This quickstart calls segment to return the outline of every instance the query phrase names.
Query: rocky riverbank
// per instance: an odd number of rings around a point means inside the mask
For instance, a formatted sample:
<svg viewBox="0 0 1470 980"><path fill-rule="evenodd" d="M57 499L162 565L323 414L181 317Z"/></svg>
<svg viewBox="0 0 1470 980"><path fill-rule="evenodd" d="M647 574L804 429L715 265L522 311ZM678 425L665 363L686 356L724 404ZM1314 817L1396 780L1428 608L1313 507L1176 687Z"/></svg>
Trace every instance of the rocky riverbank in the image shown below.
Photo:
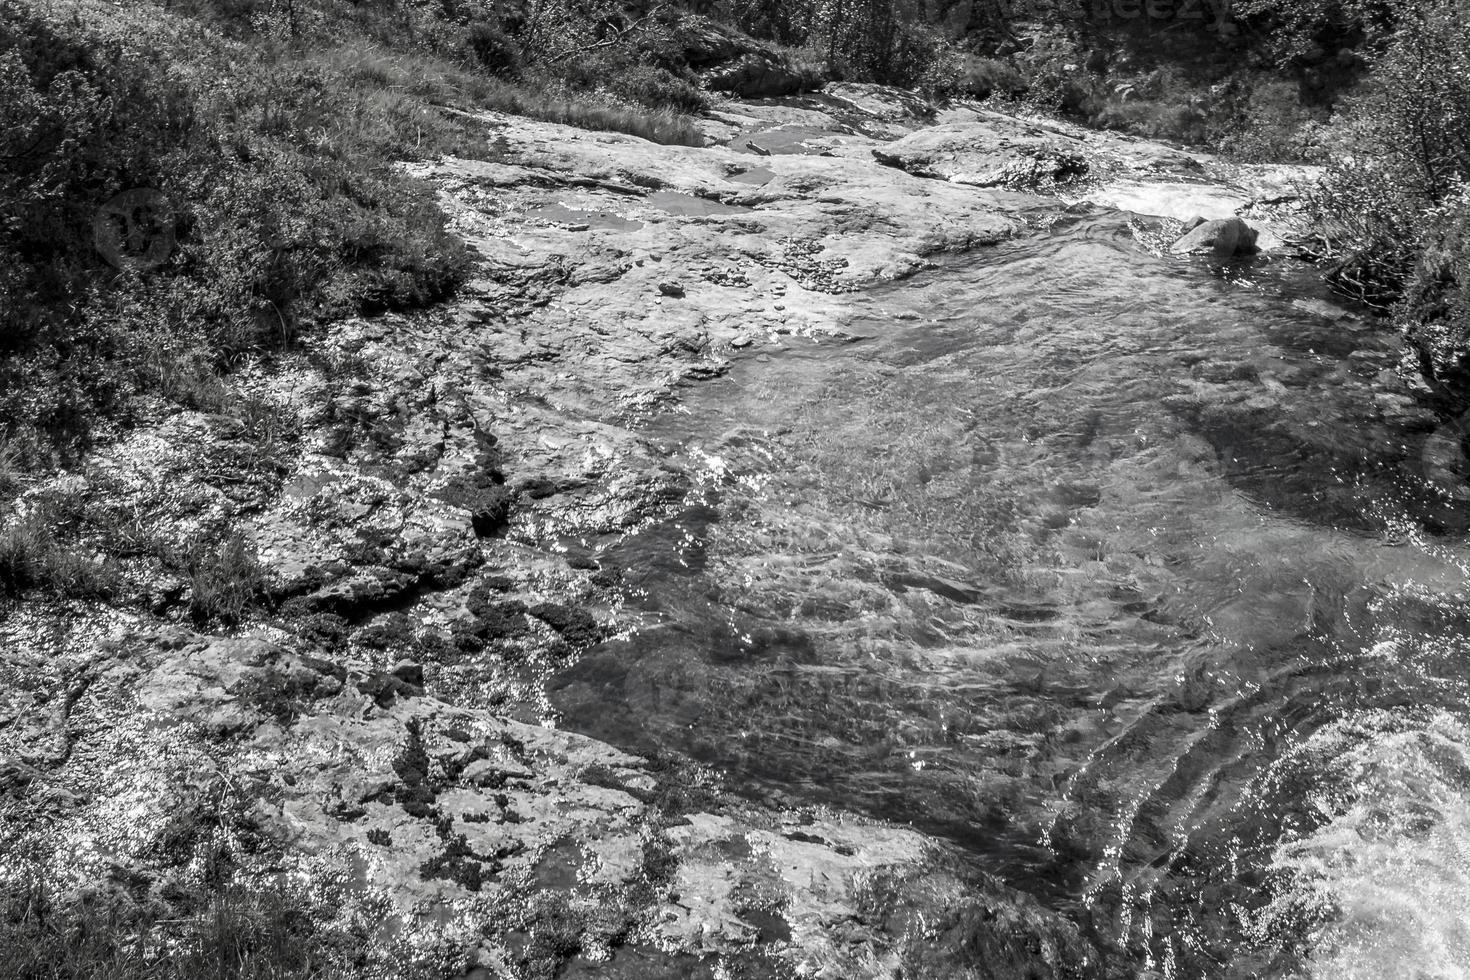
<svg viewBox="0 0 1470 980"><path fill-rule="evenodd" d="M480 258L478 272L454 303L425 315L349 320L198 391L194 410L139 403L134 426L112 433L81 468L26 488L13 515L72 521L112 578L104 600L25 598L0 618L0 783L7 876L36 875L57 891L169 902L220 879L291 882L312 895L319 913L362 941L364 968L390 974L405 957L446 976L1096 976L1107 967L1075 927L973 868L951 845L911 830L812 805L775 812L731 794L717 776L677 757L643 759L559 729L542 687L547 675L623 629L624 582L594 557L599 546L671 513L692 489L638 430L653 412L678 411L682 391L723 373L733 359L770 356L794 339L841 345L855 319L886 315L867 290L1097 206L1161 215L1139 229L1167 245L1185 218L1245 216L1269 254L1289 238L1293 172L1241 168L1166 147L865 86L833 85L818 96L728 105L705 121L711 147L673 147L505 116L482 117L493 159L415 165Z"/></svg>

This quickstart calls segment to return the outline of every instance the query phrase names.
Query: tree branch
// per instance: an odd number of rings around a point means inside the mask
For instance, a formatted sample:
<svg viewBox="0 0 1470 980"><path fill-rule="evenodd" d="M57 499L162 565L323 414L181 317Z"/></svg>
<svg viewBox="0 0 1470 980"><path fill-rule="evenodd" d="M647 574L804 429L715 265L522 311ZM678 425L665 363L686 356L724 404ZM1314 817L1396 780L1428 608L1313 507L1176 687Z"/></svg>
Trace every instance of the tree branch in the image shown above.
<svg viewBox="0 0 1470 980"><path fill-rule="evenodd" d="M620 31L615 28L613 36L579 48L572 48L554 55L547 59L547 64L553 64L570 57L616 46L620 44L630 36L640 31L643 26L663 10L666 4L660 3L654 7L646 14L636 20Z"/></svg>

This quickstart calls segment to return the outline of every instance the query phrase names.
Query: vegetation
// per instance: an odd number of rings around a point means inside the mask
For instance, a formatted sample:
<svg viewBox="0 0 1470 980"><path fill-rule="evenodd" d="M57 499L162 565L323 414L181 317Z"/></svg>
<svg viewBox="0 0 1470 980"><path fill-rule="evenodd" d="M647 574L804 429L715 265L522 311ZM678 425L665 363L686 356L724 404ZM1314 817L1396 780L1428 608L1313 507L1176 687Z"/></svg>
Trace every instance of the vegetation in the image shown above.
<svg viewBox="0 0 1470 980"><path fill-rule="evenodd" d="M253 350L287 342L295 331L346 312L420 305L448 294L468 270L468 256L425 193L392 174L387 165L428 131L441 145L454 139L453 129L406 99L369 94L323 64L230 43L204 26L148 7L34 5L2 0L0 17L0 304L10 312L0 376L0 409L11 439L34 448L48 443L65 452L85 443L96 413L119 410L161 359L229 363ZM175 213L151 216L179 228L177 248L155 269L111 268L93 247L99 204L132 187L150 189ZM230 58L235 70L218 70Z"/></svg>
<svg viewBox="0 0 1470 980"><path fill-rule="evenodd" d="M76 598L106 598L115 594L122 580L114 566L103 557L94 557L68 544L58 533L49 509L39 508L24 513L0 528L0 597L17 595L32 590Z"/></svg>
<svg viewBox="0 0 1470 980"><path fill-rule="evenodd" d="M311 980L352 975L340 967L341 957L321 934L303 900L279 888L249 889L234 887L213 892L199 909L181 917L121 898L60 901L40 885L23 884L0 891L0 957L6 965L6 975L19 980Z"/></svg>
<svg viewBox="0 0 1470 980"><path fill-rule="evenodd" d="M677 144L701 141L689 115L709 105L695 65L754 51L801 72L921 87L933 96L987 97L1071 115L1091 124L1210 146L1244 160L1320 160L1332 167L1314 202L1318 246L1339 289L1402 318L1426 355L1426 373L1454 387L1467 385L1466 182L1470 159L1470 20L1467 0L1240 0L1231 20L1119 19L1048 3L974 3L958 14L919 0L764 0L699 8L632 0L361 2L354 0L0 0L0 392L0 499L13 498L34 470L81 455L104 417L125 420L141 392L204 411L238 413L253 460L266 468L284 439L231 395L223 377L238 363L288 347L297 335L348 314L420 307L448 297L470 272L471 257L427 192L394 164L435 154L491 152L465 112L492 109ZM106 564L62 546L57 514L17 513L0 535L0 589L106 595L117 586ZM196 620L230 622L253 588L244 562L174 560L194 584ZM235 566L240 587L215 588L214 571Z"/></svg>
<svg viewBox="0 0 1470 980"><path fill-rule="evenodd" d="M190 586L189 611L196 624L218 623L228 626L237 625L251 606L263 600L266 594L265 577L248 543L241 535L230 536L216 551L197 542L183 557L182 564Z"/></svg>
<svg viewBox="0 0 1470 980"><path fill-rule="evenodd" d="M1337 129L1337 153L1313 203L1321 252L1330 259L1328 277L1339 290L1400 319L1420 355L1425 378L1452 402L1462 402L1470 392L1470 186L1470 4L1462 0L1435 0L1398 9L1395 29L1385 35L1366 84L1346 104Z"/></svg>
<svg viewBox="0 0 1470 980"><path fill-rule="evenodd" d="M420 307L448 296L470 270L469 252L451 233L428 191L399 174L394 162L444 152L481 154L485 142L452 109L491 108L671 142L699 141L683 113L703 107L704 95L690 80L658 64L658 46L631 42L658 38L650 23L611 45L551 3L512 36L488 3L361 5L339 0L214 0L116 5L93 0L0 0L0 305L8 320L0 342L0 437L30 465L83 451L99 416L122 414L140 390L175 396L244 358L288 346L295 334L348 313Z"/></svg>

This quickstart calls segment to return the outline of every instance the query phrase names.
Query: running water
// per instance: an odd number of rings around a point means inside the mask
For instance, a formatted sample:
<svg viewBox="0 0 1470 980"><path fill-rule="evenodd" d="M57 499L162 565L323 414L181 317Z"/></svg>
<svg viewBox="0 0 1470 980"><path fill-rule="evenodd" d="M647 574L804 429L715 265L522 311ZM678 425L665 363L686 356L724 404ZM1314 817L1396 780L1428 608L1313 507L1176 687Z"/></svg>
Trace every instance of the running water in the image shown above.
<svg viewBox="0 0 1470 980"><path fill-rule="evenodd" d="M692 488L680 515L619 540L591 542L629 584L625 637L602 646L553 681L565 725L643 752L674 749L726 771L732 784L786 806L816 800L915 825L961 844L980 865L1078 921L1115 961L1144 976L1462 977L1470 973L1470 651L1461 501L1423 479L1433 420L1411 406L1391 371L1398 357L1388 333L1324 303L1307 271L1226 270L1150 252L1125 214L1072 214L1030 237L852 299L851 342L789 340L778 351L749 358L644 429Z"/></svg>

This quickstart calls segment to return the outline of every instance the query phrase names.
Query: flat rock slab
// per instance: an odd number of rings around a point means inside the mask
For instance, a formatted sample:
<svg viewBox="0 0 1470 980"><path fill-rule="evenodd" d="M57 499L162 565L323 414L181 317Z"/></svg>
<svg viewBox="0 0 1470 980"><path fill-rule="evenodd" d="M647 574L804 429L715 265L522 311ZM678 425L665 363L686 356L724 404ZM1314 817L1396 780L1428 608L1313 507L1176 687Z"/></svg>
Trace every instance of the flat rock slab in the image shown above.
<svg viewBox="0 0 1470 980"><path fill-rule="evenodd" d="M1022 126L1002 127L990 122L968 122L930 127L872 151L878 162L915 174L978 187L1034 187L1058 183L1084 176L1090 167L1076 142Z"/></svg>

